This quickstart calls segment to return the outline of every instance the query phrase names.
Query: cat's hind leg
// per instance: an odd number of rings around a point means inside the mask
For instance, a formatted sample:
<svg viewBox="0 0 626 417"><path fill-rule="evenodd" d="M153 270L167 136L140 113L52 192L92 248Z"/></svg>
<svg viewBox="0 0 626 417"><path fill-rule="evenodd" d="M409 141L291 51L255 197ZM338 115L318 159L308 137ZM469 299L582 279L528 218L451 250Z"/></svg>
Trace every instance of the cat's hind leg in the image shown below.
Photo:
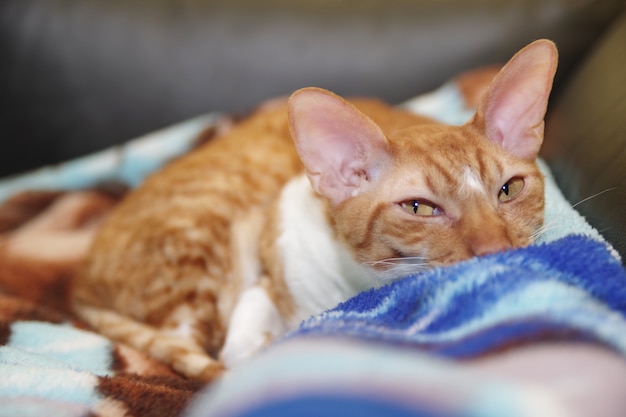
<svg viewBox="0 0 626 417"><path fill-rule="evenodd" d="M206 381L210 381L221 375L223 371L223 366L208 354L202 346L192 336L187 337L180 335L139 322L131 318L107 309L88 306L78 304L73 307L79 317L101 334L116 342L123 343L143 352L170 366L176 371L188 377Z"/></svg>

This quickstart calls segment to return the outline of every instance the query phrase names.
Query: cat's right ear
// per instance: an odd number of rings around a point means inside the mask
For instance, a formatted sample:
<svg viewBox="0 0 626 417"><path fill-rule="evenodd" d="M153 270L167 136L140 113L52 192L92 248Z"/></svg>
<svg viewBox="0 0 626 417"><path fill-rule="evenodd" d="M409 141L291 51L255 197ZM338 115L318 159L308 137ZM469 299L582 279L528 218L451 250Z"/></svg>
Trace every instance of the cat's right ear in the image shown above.
<svg viewBox="0 0 626 417"><path fill-rule="evenodd" d="M292 94L288 106L290 130L305 170L314 190L328 199L334 206L348 198L359 194L378 173L388 159L387 141L381 129L373 121L344 99L326 90L318 88L304 88Z"/></svg>
<svg viewBox="0 0 626 417"><path fill-rule="evenodd" d="M539 40L530 44L518 52L502 69L495 77L479 105L473 122L485 131L490 140L494 141L513 154L524 159L531 160L535 159L543 140L544 119L548 101L557 65L558 55L555 44L548 40Z"/></svg>

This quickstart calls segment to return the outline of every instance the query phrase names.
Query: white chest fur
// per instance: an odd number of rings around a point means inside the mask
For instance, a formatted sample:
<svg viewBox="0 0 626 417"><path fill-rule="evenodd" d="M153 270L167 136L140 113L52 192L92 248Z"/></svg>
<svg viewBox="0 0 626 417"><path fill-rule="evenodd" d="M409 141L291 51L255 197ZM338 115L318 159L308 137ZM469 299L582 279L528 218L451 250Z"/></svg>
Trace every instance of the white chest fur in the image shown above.
<svg viewBox="0 0 626 417"><path fill-rule="evenodd" d="M264 288L258 284L258 267L254 261L256 250L249 250L246 245L237 245L239 267L243 288L230 318L228 332L220 357L223 363L230 369L246 360L270 341L299 325L301 321L335 306L361 291L377 286L379 281L373 271L355 261L345 247L335 239L333 231L328 223L323 202L315 195L306 177L302 176L294 179L284 187L280 197L279 206L280 229L276 243L283 263L284 280L292 296L296 309L293 317L283 318ZM249 238L255 228L248 227L255 222L243 224L236 228L233 239L249 243L256 240Z"/></svg>
<svg viewBox="0 0 626 417"><path fill-rule="evenodd" d="M296 309L294 317L289 320L288 327L292 328L298 325L301 321L335 306L361 291L378 286L379 281L372 270L356 262L343 244L337 241L326 217L324 204L311 188L308 179L303 175L292 179L283 189L280 199L280 231L277 243L283 262L284 278L293 298Z"/></svg>

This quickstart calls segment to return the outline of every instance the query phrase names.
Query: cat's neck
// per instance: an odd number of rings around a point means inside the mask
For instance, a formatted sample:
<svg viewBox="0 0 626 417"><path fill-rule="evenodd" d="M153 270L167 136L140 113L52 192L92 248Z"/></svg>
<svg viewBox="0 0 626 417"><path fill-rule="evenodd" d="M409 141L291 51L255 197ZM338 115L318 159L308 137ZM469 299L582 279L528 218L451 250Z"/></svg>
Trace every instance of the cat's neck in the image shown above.
<svg viewBox="0 0 626 417"><path fill-rule="evenodd" d="M378 286L380 282L373 270L357 262L343 244L336 239L336 234L330 224L324 202L313 191L307 178L302 175L293 179L283 188L278 206L279 224L279 231L276 241L277 248L282 262L283 278L293 298L295 309L293 317L287 318L290 327L295 327L303 320L335 306L361 291Z"/></svg>

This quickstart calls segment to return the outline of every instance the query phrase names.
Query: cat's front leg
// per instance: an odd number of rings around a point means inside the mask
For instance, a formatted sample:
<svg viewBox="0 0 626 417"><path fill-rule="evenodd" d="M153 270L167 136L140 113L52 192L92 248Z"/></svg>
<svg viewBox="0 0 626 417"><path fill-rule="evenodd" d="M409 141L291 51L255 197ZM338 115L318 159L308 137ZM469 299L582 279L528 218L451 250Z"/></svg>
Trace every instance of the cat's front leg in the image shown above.
<svg viewBox="0 0 626 417"><path fill-rule="evenodd" d="M235 307L229 323L226 339L220 355L220 360L226 368L231 369L243 362L269 343L275 338L285 334L287 327L276 306L264 288L260 285L255 285L246 289L240 296Z"/></svg>

